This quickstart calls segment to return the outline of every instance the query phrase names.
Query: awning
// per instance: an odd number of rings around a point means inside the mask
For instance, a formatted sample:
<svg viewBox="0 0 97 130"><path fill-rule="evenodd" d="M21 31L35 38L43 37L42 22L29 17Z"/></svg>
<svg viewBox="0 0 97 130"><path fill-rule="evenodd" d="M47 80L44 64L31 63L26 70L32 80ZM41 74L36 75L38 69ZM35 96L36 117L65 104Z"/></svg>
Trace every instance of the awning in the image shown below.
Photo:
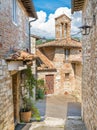
<svg viewBox="0 0 97 130"><path fill-rule="evenodd" d="M34 60L37 56L28 52L24 51L18 51L14 53L9 55L5 60L8 61L30 61Z"/></svg>
<svg viewBox="0 0 97 130"><path fill-rule="evenodd" d="M15 71L19 71L23 70L27 68L27 66L32 66L33 64L33 59L34 61L37 57L37 56L32 54L25 51L19 51L17 52L12 54L12 53L6 58L4 59L7 61L8 65L8 69L10 72Z"/></svg>

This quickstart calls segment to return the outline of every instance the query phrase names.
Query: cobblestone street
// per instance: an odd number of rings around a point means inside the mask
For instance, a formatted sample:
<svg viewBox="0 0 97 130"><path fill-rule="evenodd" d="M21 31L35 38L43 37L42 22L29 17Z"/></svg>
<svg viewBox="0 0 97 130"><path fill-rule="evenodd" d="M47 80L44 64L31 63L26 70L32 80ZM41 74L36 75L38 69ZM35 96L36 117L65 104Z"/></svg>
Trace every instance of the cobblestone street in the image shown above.
<svg viewBox="0 0 97 130"><path fill-rule="evenodd" d="M41 114L42 121L40 122L33 122L26 125L22 130L50 130L48 129L53 130L86 130L84 124L81 119L81 112L80 103L76 102L75 98L69 95L62 95L58 96L49 96L45 98L47 99L43 100L40 100L36 102L36 106L38 107Z"/></svg>

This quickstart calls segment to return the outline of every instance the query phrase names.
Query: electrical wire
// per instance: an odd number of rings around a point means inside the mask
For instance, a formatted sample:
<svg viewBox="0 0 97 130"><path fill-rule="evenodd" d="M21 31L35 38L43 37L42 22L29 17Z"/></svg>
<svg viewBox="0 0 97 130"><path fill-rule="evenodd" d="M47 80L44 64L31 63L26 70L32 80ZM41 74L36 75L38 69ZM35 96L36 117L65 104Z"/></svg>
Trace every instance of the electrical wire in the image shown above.
<svg viewBox="0 0 97 130"><path fill-rule="evenodd" d="M71 35L72 36L73 36L77 35L81 33L81 31L80 31L76 33Z"/></svg>

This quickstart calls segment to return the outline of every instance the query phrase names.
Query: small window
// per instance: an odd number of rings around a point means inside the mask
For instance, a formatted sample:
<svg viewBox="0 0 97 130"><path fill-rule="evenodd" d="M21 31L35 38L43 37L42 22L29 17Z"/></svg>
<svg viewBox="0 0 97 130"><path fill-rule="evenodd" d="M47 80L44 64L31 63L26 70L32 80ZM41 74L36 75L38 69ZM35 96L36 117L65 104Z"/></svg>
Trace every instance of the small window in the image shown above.
<svg viewBox="0 0 97 130"><path fill-rule="evenodd" d="M74 72L74 75L76 75L76 64L74 63L72 63L72 67Z"/></svg>
<svg viewBox="0 0 97 130"><path fill-rule="evenodd" d="M16 0L12 0L12 18L13 22L17 24L17 4Z"/></svg>
<svg viewBox="0 0 97 130"><path fill-rule="evenodd" d="M64 27L64 38L68 37L67 36L67 22Z"/></svg>
<svg viewBox="0 0 97 130"><path fill-rule="evenodd" d="M65 52L65 60L68 60L70 54L70 50L68 49L66 49Z"/></svg>
<svg viewBox="0 0 97 130"><path fill-rule="evenodd" d="M62 23L60 26L60 38L62 38Z"/></svg>
<svg viewBox="0 0 97 130"><path fill-rule="evenodd" d="M68 80L69 78L69 73L65 73L65 79Z"/></svg>

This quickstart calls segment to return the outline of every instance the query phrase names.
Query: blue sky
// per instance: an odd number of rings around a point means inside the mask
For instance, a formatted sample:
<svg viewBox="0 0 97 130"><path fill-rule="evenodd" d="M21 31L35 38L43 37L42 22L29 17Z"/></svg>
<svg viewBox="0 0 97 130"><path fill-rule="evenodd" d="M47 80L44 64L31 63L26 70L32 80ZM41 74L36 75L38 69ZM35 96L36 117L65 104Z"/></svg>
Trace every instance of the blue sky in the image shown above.
<svg viewBox="0 0 97 130"><path fill-rule="evenodd" d="M51 38L55 38L55 18L61 15L62 14L64 14L71 18L72 22L71 20L71 33L72 35L78 32L79 32L79 31L78 27L81 26L81 13L78 13L78 12L73 15L71 15L71 0L33 0L33 1L35 8L36 11L38 16L38 20L34 22L33 21L32 27L33 33L42 37Z"/></svg>
<svg viewBox="0 0 97 130"><path fill-rule="evenodd" d="M38 11L42 10L46 12L47 13L47 17L50 13L54 13L57 8L62 7L66 7L71 8L71 0L33 0L36 11Z"/></svg>

